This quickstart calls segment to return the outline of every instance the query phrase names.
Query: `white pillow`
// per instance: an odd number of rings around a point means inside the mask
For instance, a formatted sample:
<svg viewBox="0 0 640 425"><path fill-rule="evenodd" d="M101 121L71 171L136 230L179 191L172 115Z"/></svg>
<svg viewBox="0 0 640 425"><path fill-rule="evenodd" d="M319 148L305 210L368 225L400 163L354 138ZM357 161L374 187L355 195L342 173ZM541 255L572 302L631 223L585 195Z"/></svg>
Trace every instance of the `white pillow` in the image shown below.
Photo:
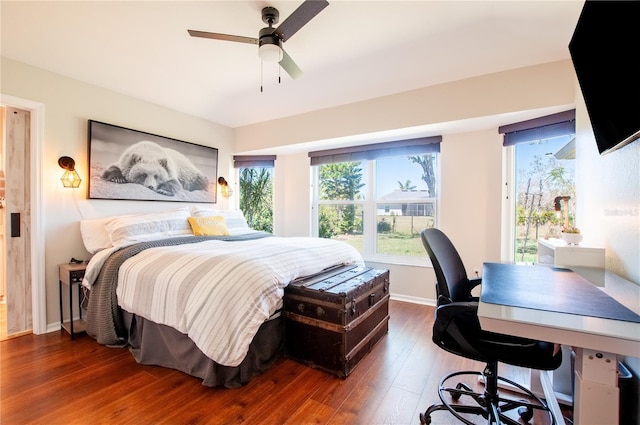
<svg viewBox="0 0 640 425"><path fill-rule="evenodd" d="M191 216L198 217L221 216L225 218L226 225L232 235L249 231L251 230L242 211L240 210L216 210L203 207L193 206L191 209Z"/></svg>
<svg viewBox="0 0 640 425"><path fill-rule="evenodd" d="M85 247L89 253L94 254L99 251L106 248L112 247L111 239L105 227L106 223L112 219L112 217L107 217L105 218L81 220L80 227L81 234Z"/></svg>
<svg viewBox="0 0 640 425"><path fill-rule="evenodd" d="M147 213L115 217L110 220L105 226L114 247L120 247L139 242L143 242L171 237L193 235L188 222L189 212L189 208L185 207L179 209L157 213Z"/></svg>
<svg viewBox="0 0 640 425"><path fill-rule="evenodd" d="M222 215L224 211L216 209L204 207L196 206L192 206L190 212L191 210L191 216L197 217L212 216L220 216Z"/></svg>

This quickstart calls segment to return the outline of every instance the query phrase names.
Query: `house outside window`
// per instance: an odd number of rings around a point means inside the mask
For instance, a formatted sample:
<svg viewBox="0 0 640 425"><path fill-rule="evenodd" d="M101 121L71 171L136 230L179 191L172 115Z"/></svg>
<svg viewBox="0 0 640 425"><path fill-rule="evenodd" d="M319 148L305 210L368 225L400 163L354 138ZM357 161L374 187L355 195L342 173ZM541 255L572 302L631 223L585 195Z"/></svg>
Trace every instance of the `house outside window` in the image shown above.
<svg viewBox="0 0 640 425"><path fill-rule="evenodd" d="M353 153L345 157L344 153L332 154L325 152L324 158L315 164L312 156L314 180L313 231L317 236L342 240L357 248L367 259L391 262L416 262L424 259L424 250L420 238L420 231L437 224L437 197L439 137L429 139L418 147L393 149L394 145L380 146L385 144L373 145L379 152ZM360 160L338 161L343 158Z"/></svg>

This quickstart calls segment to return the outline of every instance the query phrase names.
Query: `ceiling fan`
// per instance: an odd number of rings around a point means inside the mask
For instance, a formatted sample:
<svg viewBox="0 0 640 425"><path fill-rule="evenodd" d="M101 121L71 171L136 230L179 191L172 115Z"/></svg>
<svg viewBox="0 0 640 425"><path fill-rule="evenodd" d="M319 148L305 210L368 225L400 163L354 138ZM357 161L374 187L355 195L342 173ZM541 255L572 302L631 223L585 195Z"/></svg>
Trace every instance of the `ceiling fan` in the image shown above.
<svg viewBox="0 0 640 425"><path fill-rule="evenodd" d="M187 30L191 36L259 45L259 57L266 62L278 62L282 68L294 79L302 75L302 71L281 46L281 45L305 25L329 4L327 0L305 0L299 7L276 28L272 27L279 22L279 11L274 7L266 7L262 9L262 19L268 26L260 30L258 38L216 33L194 30Z"/></svg>

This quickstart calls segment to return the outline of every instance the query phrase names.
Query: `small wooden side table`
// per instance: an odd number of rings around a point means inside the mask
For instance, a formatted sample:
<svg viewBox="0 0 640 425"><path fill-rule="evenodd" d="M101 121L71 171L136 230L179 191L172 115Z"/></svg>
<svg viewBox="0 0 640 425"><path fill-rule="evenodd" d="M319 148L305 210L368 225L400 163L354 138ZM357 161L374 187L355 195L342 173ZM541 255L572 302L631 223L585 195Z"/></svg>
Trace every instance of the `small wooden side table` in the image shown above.
<svg viewBox="0 0 640 425"><path fill-rule="evenodd" d="M85 332L85 326L82 320L82 282L86 267L86 263L67 263L58 265L59 273L60 309L61 329L68 331L73 340L75 335L80 333ZM63 298L63 286L68 286L68 317L65 321L65 314ZM74 305L78 307L79 313L79 319L74 319ZM74 303L74 287L77 287L77 298Z"/></svg>

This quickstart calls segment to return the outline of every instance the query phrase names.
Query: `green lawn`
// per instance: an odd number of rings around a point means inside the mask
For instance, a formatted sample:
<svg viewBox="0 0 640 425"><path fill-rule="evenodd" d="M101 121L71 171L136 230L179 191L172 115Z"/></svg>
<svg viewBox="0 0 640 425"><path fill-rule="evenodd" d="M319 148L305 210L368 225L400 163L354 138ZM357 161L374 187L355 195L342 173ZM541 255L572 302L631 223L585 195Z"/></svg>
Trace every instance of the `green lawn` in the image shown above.
<svg viewBox="0 0 640 425"><path fill-rule="evenodd" d="M542 225L537 228L532 225L528 230L528 234L526 248L524 246L526 227L522 225L518 225L516 228L516 246L514 258L516 262L537 263L537 238L558 238L560 233L560 226L556 225Z"/></svg>
<svg viewBox="0 0 640 425"><path fill-rule="evenodd" d="M433 217L378 216L378 223L383 219L390 224L395 231L378 233L377 248L377 253L389 255L412 256L422 256L426 255L420 237L420 231L425 228L429 227L433 227ZM363 247L363 234L344 234L338 235L333 239L341 240L353 246L361 252Z"/></svg>
<svg viewBox="0 0 640 425"><path fill-rule="evenodd" d="M433 227L433 217L417 217L395 216L395 231L378 233L377 248L377 253L381 254L405 256L424 256L425 252L420 239L419 233L423 228ZM538 229L530 228L526 249L523 257L524 226L517 226L518 237L516 243L515 262L537 263L537 237L555 236L554 231L547 226L542 226ZM341 240L353 246L361 252L363 248L363 234L342 234L333 238ZM393 216L378 216L378 223L384 219L394 229Z"/></svg>

